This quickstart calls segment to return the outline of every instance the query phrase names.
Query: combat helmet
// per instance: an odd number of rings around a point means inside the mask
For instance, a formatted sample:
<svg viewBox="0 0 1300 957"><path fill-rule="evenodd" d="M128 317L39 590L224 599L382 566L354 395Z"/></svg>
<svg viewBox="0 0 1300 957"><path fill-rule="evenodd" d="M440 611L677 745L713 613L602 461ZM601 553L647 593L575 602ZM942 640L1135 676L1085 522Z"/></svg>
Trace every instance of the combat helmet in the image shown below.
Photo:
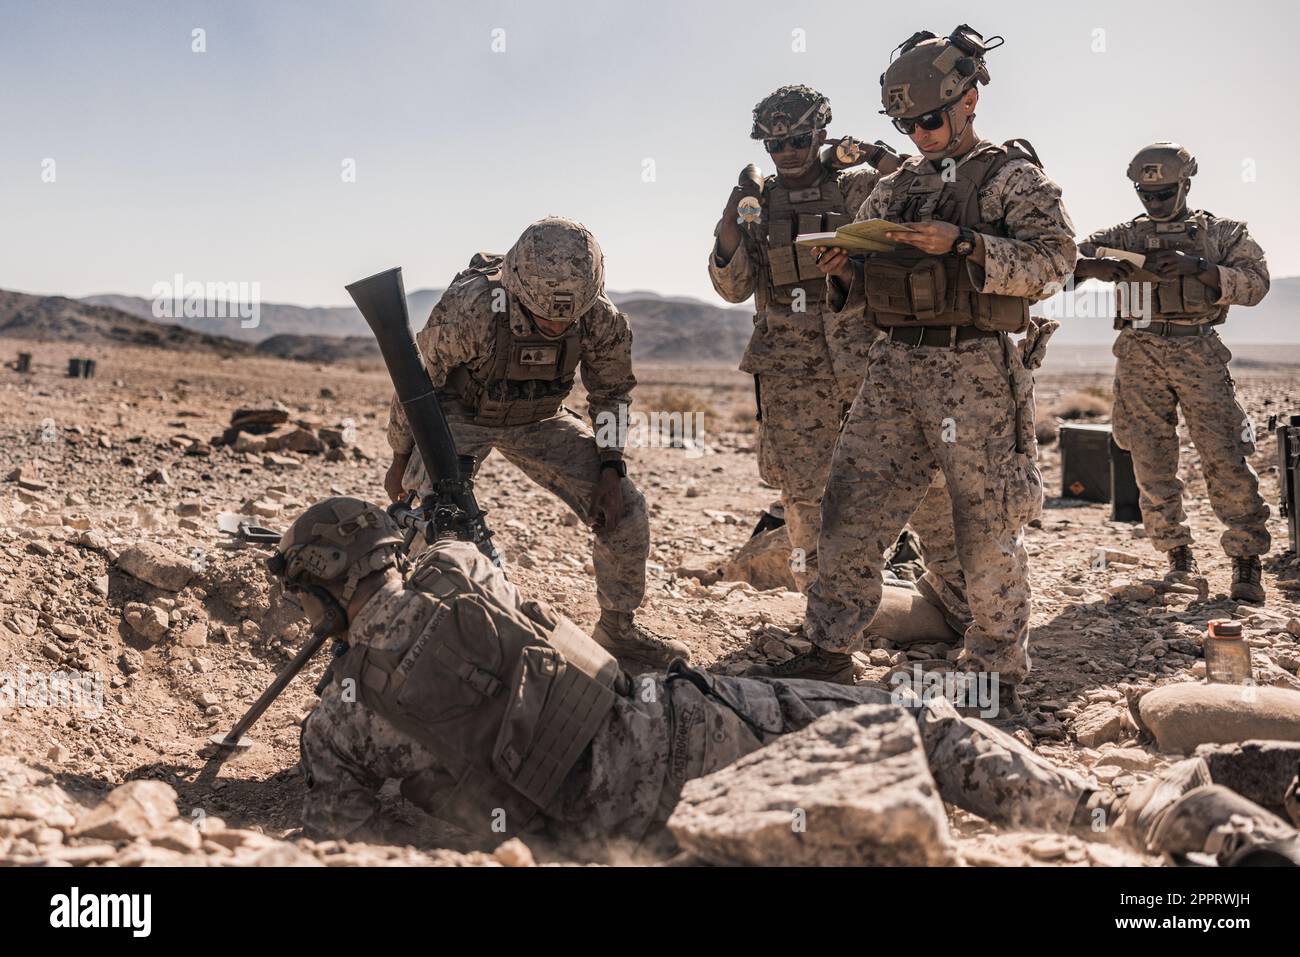
<svg viewBox="0 0 1300 957"><path fill-rule="evenodd" d="M754 139L778 139L801 133L818 131L828 126L832 118L830 104L826 97L810 87L802 85L788 85L780 88L761 100L753 109L753 124L750 136Z"/></svg>
<svg viewBox="0 0 1300 957"><path fill-rule="evenodd" d="M1151 187L1170 186L1186 182L1198 172L1196 158L1184 147L1171 141L1160 141L1146 146L1135 155L1127 168L1127 176L1137 187Z"/></svg>
<svg viewBox="0 0 1300 957"><path fill-rule="evenodd" d="M398 551L403 542L403 535L393 519L382 508L352 497L331 497L310 507L297 518L281 537L276 553L266 561L272 575L282 580L286 589L308 591L318 595L322 590L344 605L351 599L358 583L368 575L398 562Z"/></svg>
<svg viewBox="0 0 1300 957"><path fill-rule="evenodd" d="M987 84L990 79L984 55L1004 42L1002 37L996 36L985 42L982 36L967 24L961 24L946 38L939 38L929 31L919 31L897 48L898 54L880 78L883 113L894 119L919 117L927 113L948 108L977 83Z"/></svg>
<svg viewBox="0 0 1300 957"><path fill-rule="evenodd" d="M603 253L593 234L584 225L562 217L548 217L530 225L505 255L501 281L507 292L518 300L533 316L558 321L575 321L594 306L604 289Z"/></svg>

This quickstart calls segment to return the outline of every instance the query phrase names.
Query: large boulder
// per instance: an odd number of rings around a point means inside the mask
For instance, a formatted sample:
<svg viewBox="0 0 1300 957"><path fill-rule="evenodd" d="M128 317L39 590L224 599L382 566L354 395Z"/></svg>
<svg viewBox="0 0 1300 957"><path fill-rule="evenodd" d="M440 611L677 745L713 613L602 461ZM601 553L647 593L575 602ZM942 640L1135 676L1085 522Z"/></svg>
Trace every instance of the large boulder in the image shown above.
<svg viewBox="0 0 1300 957"><path fill-rule="evenodd" d="M1282 688L1190 682L1163 686L1148 692L1138 702L1138 715L1143 726L1152 734L1161 750L1189 753L1199 745L1209 743L1227 744L1257 739L1288 741L1300 741L1300 692Z"/></svg>
<svg viewBox="0 0 1300 957"><path fill-rule="evenodd" d="M943 865L956 863L957 857L943 804L930 774L916 721L904 708L890 705L864 705L824 716L805 729L784 736L713 774L688 782L667 825L682 847L706 861L721 865Z"/></svg>
<svg viewBox="0 0 1300 957"><path fill-rule="evenodd" d="M193 567L189 560L156 543L143 542L125 549L118 558L117 565L120 570L141 581L167 591L180 591L189 581L193 574Z"/></svg>

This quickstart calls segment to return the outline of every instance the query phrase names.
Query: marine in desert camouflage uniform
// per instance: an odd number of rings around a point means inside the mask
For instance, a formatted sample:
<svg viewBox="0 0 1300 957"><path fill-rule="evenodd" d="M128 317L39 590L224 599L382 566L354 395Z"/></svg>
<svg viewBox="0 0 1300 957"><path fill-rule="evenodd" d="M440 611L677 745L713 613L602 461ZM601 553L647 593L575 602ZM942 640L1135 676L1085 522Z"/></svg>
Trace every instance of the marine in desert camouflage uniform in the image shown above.
<svg viewBox="0 0 1300 957"><path fill-rule="evenodd" d="M1213 328L1225 322L1231 305L1253 306L1264 298L1271 284L1263 250L1250 236L1245 224L1186 206L1197 165L1190 152L1176 143L1158 142L1140 150L1127 171L1147 212L1133 221L1092 233L1079 248L1090 257L1101 247L1144 255L1143 267L1118 257L1082 258L1076 267L1075 278L1125 282L1129 290L1144 282L1148 294L1117 299L1128 315L1118 315L1112 428L1117 445L1131 451L1145 528L1154 547L1167 553L1172 579L1198 574L1182 500L1183 484L1178 478L1178 411L1180 407L1197 450L1214 512L1227 527L1220 542L1233 564L1232 597L1262 603L1261 559L1270 549L1269 512L1248 457L1255 451L1255 431L1238 397L1227 364L1232 355Z"/></svg>
<svg viewBox="0 0 1300 957"><path fill-rule="evenodd" d="M418 558L405 581L395 564L396 527L376 506L340 497L313 506L287 530L279 546L286 590L304 589L303 606L318 627L327 602L346 604L348 653L332 665L336 674L303 727L304 826L311 834L383 838L379 791L388 780L398 780L404 797L443 820L489 840L513 833L541 834L561 848L596 854L614 837L656 845L686 781L709 773L829 712L862 704L894 705L890 691L828 683L721 677L676 662L665 672L629 678L603 650L548 605L526 600L472 544L438 540ZM1061 831L1143 813L1148 831L1201 778L1189 776L1135 808L1069 770L1058 769L1003 732L981 721L962 718L942 697L923 707L915 697L902 699L915 715L941 797L1000 825ZM1201 849L1209 830L1202 798L1195 827L1172 828L1180 852ZM1294 833L1267 815L1269 841L1285 840ZM1265 812L1238 799L1229 810L1239 816Z"/></svg>
<svg viewBox="0 0 1300 957"><path fill-rule="evenodd" d="M940 472L946 481L972 622L966 630L959 668L998 673L1005 713L1019 710L1015 687L1029 671L1028 637L1030 594L1022 529L1041 509L1042 485L1036 462L1032 375L1007 333L1030 330L1028 305L1064 284L1076 259L1071 227L1058 186L1043 173L1031 148L1015 140L1000 147L977 137L973 125L979 82L988 82L982 39L964 24L945 40L923 31L908 40L881 79L884 110L923 153L880 181L857 215L858 220L881 218L908 224L910 230L891 233L901 248L854 261L842 249L828 248L820 261L829 276L831 307L846 314L862 314L886 333L872 345L866 379L852 406L835 452L823 501L819 576L809 590L805 631L814 649L766 670L775 676L843 680L881 599L883 555Z"/></svg>
<svg viewBox="0 0 1300 957"><path fill-rule="evenodd" d="M690 652L683 644L652 633L633 619L644 596L649 530L645 499L626 474L623 427L635 382L631 362L632 333L626 318L604 294L603 254L593 235L579 223L550 217L530 226L504 257L478 254L445 291L416 340L449 423L459 453L482 461L494 448L538 484L557 496L594 529L593 563L601 615L593 636L614 654L661 666ZM412 488L426 494L430 486L399 401L393 398L387 436L395 455L384 485L394 500ZM562 404L574 385L575 374L581 374L595 431Z"/></svg>
<svg viewBox="0 0 1300 957"><path fill-rule="evenodd" d="M865 376L867 350L877 334L859 313L834 312L825 305L825 281L809 251L793 244L797 233L831 231L850 222L879 179L879 173L865 166L835 170L818 157L833 115L827 98L805 85L781 87L754 106L751 138L762 141L777 170L764 181L749 167L726 202L709 259L709 275L718 294L731 303L755 299L754 331L740 365L741 370L754 376L759 409L758 465L762 480L781 490L784 517L795 557L791 568L798 588L804 592L816 576L822 496L841 422ZM921 591L962 629L968 619L946 492L941 481L912 518L928 563ZM898 158L884 148L840 143L839 152L887 171L897 168Z"/></svg>

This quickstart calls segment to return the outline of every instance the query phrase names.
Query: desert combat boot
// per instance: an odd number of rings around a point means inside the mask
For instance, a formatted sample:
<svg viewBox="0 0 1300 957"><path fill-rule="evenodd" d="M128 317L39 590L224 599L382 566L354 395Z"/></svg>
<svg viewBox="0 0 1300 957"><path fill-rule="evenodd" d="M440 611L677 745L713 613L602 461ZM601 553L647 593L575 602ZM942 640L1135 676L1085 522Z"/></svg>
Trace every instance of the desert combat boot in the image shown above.
<svg viewBox="0 0 1300 957"><path fill-rule="evenodd" d="M787 661L776 663L757 663L746 670L746 676L791 679L806 679L848 685L855 684L854 660L851 654L824 650L815 644L811 650L797 655Z"/></svg>
<svg viewBox="0 0 1300 957"><path fill-rule="evenodd" d="M1233 599L1259 605L1265 601L1265 593L1262 583L1262 566L1259 556L1235 557L1232 560L1233 565L1231 589L1230 594Z"/></svg>
<svg viewBox="0 0 1300 957"><path fill-rule="evenodd" d="M675 659L690 660L690 650L681 642L658 634L635 622L633 614L603 610L600 618L592 634L593 640L620 661L628 660L658 668L666 667Z"/></svg>
<svg viewBox="0 0 1300 957"><path fill-rule="evenodd" d="M1195 557L1189 545L1181 545L1167 551L1168 569L1165 578L1172 581L1182 580L1200 575Z"/></svg>

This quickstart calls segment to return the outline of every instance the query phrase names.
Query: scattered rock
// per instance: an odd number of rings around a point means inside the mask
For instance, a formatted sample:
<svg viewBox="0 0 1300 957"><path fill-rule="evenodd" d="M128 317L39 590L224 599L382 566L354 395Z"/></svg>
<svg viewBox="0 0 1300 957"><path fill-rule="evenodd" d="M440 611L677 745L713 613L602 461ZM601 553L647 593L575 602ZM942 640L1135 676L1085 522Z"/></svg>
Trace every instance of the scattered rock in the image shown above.
<svg viewBox="0 0 1300 957"><path fill-rule="evenodd" d="M1139 748L1111 748L1103 751L1096 763L1096 767L1112 767L1132 771L1149 771L1154 767L1155 759L1151 754Z"/></svg>
<svg viewBox="0 0 1300 957"><path fill-rule="evenodd" d="M1098 703L1088 707L1073 721L1072 725L1075 736L1080 745L1094 748L1102 744L1119 740L1123 730L1123 710L1112 703Z"/></svg>
<svg viewBox="0 0 1300 957"><path fill-rule="evenodd" d="M145 836L147 841L155 846L184 853L198 850L202 843L202 836L194 825L183 820L178 819L166 822Z"/></svg>
<svg viewBox="0 0 1300 957"><path fill-rule="evenodd" d="M325 448L325 444L320 437L310 430L305 428L297 428L280 439L279 449L308 454L317 454L323 452Z"/></svg>
<svg viewBox="0 0 1300 957"><path fill-rule="evenodd" d="M320 867L325 866L312 855L290 843L284 842L277 842L260 851L248 861L250 866L259 867Z"/></svg>
<svg viewBox="0 0 1300 957"><path fill-rule="evenodd" d="M207 624L200 620L195 620L186 626L180 633L179 644L184 647L203 647L207 645L208 629Z"/></svg>
<svg viewBox="0 0 1300 957"><path fill-rule="evenodd" d="M535 865L534 857L529 847L521 840L517 838L512 838L499 845L493 852L493 856L505 867L530 867Z"/></svg>
<svg viewBox="0 0 1300 957"><path fill-rule="evenodd" d="M723 579L724 569L716 556L704 555L686 559L672 571L679 578L693 578L705 585L711 585Z"/></svg>
<svg viewBox="0 0 1300 957"><path fill-rule="evenodd" d="M231 414L230 429L255 434L265 434L271 432L289 420L289 409L278 401L268 406L237 409Z"/></svg>
<svg viewBox="0 0 1300 957"><path fill-rule="evenodd" d="M1110 564L1119 564L1136 565L1141 564L1141 559L1133 554L1108 548L1103 550L1105 563Z"/></svg>
<svg viewBox="0 0 1300 957"><path fill-rule="evenodd" d="M1064 857L1070 846L1066 839L1053 835L1038 839L1027 845L1025 849L1029 856L1038 861L1052 861Z"/></svg>
<svg viewBox="0 0 1300 957"><path fill-rule="evenodd" d="M154 643L160 640L167 632L169 625L169 616L159 608L133 601L125 606L123 618L132 631L148 642Z"/></svg>
<svg viewBox="0 0 1300 957"><path fill-rule="evenodd" d="M1156 590L1153 586L1145 584L1124 583L1111 587L1110 593L1115 599L1121 602L1142 602L1152 600L1156 595Z"/></svg>
<svg viewBox="0 0 1300 957"><path fill-rule="evenodd" d="M192 576L193 570L190 561L155 543L145 542L126 548L119 557L117 563L118 568L135 578L162 589L174 592L184 588Z"/></svg>

